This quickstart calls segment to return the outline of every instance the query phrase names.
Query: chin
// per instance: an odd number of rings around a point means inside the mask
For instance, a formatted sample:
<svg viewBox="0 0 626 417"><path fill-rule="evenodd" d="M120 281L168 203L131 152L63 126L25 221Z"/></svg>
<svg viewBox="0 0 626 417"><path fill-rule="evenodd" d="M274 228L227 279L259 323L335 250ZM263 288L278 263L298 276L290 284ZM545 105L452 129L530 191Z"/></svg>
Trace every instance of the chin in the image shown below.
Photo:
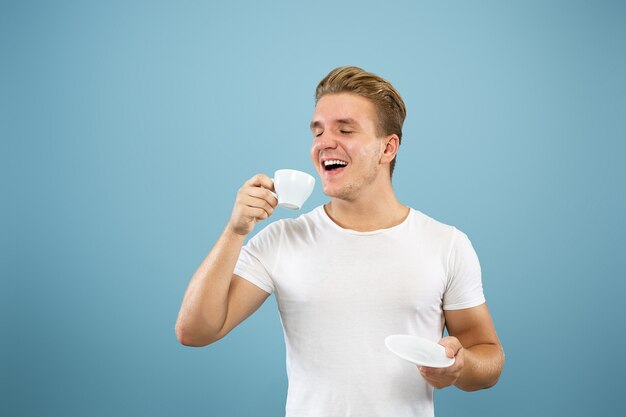
<svg viewBox="0 0 626 417"><path fill-rule="evenodd" d="M341 194L335 189L329 188L325 186L323 188L323 193L327 196L331 198L337 198L338 194Z"/></svg>
<svg viewBox="0 0 626 417"><path fill-rule="evenodd" d="M335 190L329 190L327 187L323 187L323 193L327 196L333 198L335 195Z"/></svg>
<svg viewBox="0 0 626 417"><path fill-rule="evenodd" d="M325 195L331 198L336 199L348 201L350 201L354 199L350 188L336 189L330 189L326 187L323 187L323 191Z"/></svg>

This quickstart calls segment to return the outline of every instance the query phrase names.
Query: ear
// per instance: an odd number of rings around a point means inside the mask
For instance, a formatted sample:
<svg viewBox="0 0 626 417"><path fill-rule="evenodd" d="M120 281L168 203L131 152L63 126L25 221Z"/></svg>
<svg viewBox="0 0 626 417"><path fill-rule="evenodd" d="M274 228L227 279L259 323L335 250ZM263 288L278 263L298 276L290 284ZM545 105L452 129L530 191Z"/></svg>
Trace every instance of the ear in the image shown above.
<svg viewBox="0 0 626 417"><path fill-rule="evenodd" d="M384 147L383 152L381 156L380 163L390 163L395 157L397 153L399 146L399 139L396 134L392 134L384 138Z"/></svg>

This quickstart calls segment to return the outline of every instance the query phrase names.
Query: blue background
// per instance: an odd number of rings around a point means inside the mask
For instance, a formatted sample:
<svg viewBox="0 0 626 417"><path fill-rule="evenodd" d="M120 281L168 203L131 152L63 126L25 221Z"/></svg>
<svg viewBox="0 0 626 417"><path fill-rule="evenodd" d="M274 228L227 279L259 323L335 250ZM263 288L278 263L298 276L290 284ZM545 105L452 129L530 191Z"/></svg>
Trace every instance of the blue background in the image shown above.
<svg viewBox="0 0 626 417"><path fill-rule="evenodd" d="M625 327L623 258L625 249L626 111L626 1L406 1L357 1L299 2L108 1L2 2L0 9L0 163L1 167L0 414L8 416L281 416L286 394L283 337L273 297L252 317L215 345L197 350L178 345L173 327L187 282L226 224L238 187L253 174L288 167L314 172L308 154L314 87L327 72L340 65L357 65L389 79L402 94L409 109L393 185L401 201L468 233L482 262L486 296L508 358L500 383L490 390L470 394L451 388L436 392L437 416L561 416L614 415L622 409ZM318 186L305 208L310 209L326 200ZM275 218L295 215L280 209Z"/></svg>

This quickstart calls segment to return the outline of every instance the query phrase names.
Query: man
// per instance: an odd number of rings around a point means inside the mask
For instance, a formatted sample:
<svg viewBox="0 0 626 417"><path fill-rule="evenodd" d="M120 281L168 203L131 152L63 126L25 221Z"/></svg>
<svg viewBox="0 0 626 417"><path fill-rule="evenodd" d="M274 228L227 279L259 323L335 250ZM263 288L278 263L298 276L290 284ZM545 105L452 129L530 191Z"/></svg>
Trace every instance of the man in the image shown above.
<svg viewBox="0 0 626 417"><path fill-rule="evenodd" d="M238 192L232 215L222 235L194 275L185 295L176 327L177 337L183 345L202 346L216 342L254 312L271 293L275 293L285 334L289 386L286 409L286 417L377 416L433 416L433 389L454 385L466 391L490 387L497 382L505 359L483 295L478 259L466 235L398 202L391 181L406 111L400 95L386 80L355 67L340 67L328 74L316 88L316 106L311 125L312 136L311 157L330 202L300 217L274 222L242 246L257 222L270 218L277 204L271 179L261 173L248 180ZM447 368L416 367L387 351L383 340L390 334L411 334L438 341L456 362ZM444 324L450 336L442 338Z"/></svg>

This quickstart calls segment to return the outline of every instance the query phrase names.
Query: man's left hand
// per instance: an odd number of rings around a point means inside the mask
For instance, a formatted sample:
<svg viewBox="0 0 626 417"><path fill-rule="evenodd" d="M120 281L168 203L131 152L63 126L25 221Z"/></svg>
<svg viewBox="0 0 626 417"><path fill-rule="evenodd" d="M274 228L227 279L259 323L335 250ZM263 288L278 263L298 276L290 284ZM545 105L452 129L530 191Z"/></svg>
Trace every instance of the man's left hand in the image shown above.
<svg viewBox="0 0 626 417"><path fill-rule="evenodd" d="M440 340L439 344L445 347L447 356L451 358L455 357L455 363L449 367L445 368L433 368L424 366L418 367L421 375L427 382L435 388L440 389L455 384L459 377L464 366L464 349L457 337L449 336Z"/></svg>

